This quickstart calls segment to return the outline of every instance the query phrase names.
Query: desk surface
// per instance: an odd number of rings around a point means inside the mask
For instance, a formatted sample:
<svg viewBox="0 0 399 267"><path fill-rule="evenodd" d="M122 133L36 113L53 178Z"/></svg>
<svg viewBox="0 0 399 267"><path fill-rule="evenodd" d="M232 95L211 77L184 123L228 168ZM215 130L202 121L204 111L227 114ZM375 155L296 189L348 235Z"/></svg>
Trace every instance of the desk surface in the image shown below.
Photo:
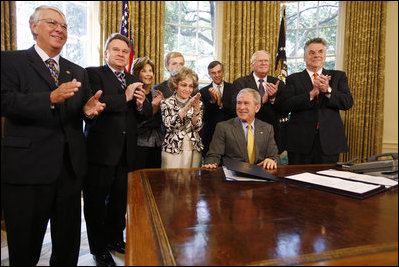
<svg viewBox="0 0 399 267"><path fill-rule="evenodd" d="M293 187L286 183L234 182L224 181L222 168L215 170L193 169L153 169L141 170L129 173L126 249L126 265L329 265L398 265L398 189L395 188L363 200L355 199L322 191L300 187ZM295 166L282 166L274 173L276 177L306 171L315 171L331 168L333 165L299 165Z"/></svg>

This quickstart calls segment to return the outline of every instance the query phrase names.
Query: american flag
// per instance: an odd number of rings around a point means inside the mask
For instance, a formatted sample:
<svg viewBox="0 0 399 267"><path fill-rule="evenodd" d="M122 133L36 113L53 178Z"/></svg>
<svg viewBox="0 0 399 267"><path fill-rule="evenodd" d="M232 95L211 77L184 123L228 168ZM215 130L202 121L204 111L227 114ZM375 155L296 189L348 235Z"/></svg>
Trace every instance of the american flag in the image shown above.
<svg viewBox="0 0 399 267"><path fill-rule="evenodd" d="M129 13L129 1L122 1L122 12L121 23L120 34L121 34L129 38L130 53L129 58L129 63L126 70L125 71L132 74L133 72L133 67L132 69L134 57L134 51L132 35L131 25Z"/></svg>
<svg viewBox="0 0 399 267"><path fill-rule="evenodd" d="M277 70L280 62L281 62L280 69L280 73L278 77L279 79L284 81L284 83L287 76L288 76L287 65L287 60L285 48L286 41L285 22L286 18L285 13L285 6L283 6L283 13L281 21L280 28L278 46L277 56L276 61L275 70Z"/></svg>

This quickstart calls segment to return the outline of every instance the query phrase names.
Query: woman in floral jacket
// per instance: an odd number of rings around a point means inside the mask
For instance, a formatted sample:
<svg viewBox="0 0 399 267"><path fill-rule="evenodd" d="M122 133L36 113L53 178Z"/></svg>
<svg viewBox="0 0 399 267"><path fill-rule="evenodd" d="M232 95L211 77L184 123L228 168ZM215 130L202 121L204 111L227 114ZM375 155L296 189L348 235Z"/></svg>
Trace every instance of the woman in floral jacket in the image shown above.
<svg viewBox="0 0 399 267"><path fill-rule="evenodd" d="M173 72L168 84L170 89L175 92L172 96L162 101L160 105L163 123L166 130L165 138L162 145L162 168L180 168L201 167L201 153L203 146L199 132L202 127L203 104L200 100L200 92L191 97L194 91L198 91L198 76L194 71L186 67L181 67Z"/></svg>

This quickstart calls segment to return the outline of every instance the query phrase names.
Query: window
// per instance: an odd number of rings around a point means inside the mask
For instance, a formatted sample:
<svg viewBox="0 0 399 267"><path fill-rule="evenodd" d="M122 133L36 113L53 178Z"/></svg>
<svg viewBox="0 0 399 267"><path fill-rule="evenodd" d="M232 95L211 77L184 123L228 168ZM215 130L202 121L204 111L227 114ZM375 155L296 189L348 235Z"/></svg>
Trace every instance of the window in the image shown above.
<svg viewBox="0 0 399 267"><path fill-rule="evenodd" d="M175 51L181 52L184 56L186 66L192 69L198 74L200 82L204 83L209 81L207 67L209 63L215 59L215 1L166 1L165 8L165 31L164 48L165 56L168 52ZM165 67L164 70L164 76L167 77L169 76Z"/></svg>
<svg viewBox="0 0 399 267"><path fill-rule="evenodd" d="M53 6L59 9L65 14L68 26L68 39L60 54L67 59L83 67L99 65L98 45L94 45L90 40L99 40L92 36L98 31L92 30L88 31L89 27L93 29L94 16L89 16L88 8L95 13L96 8L95 7L96 3L84 1L57 1L53 2L43 1L16 1L17 17L17 49L26 49L35 44L29 25L29 19L35 8L41 5L46 5Z"/></svg>
<svg viewBox="0 0 399 267"><path fill-rule="evenodd" d="M305 69L305 64L303 60L304 52L304 46L307 40L317 37L324 38L327 42L327 55L325 64L325 68L330 69L336 69L337 51L338 21L339 21L339 1L318 1L294 2L290 1L285 3L286 9L286 50L287 56L288 74L301 71Z"/></svg>

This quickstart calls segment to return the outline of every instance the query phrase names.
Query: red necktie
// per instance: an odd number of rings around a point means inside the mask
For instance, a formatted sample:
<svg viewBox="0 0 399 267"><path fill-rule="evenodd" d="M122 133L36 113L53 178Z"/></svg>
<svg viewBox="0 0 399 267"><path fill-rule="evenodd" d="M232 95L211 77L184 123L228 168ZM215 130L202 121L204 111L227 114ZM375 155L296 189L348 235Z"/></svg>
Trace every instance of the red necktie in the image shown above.
<svg viewBox="0 0 399 267"><path fill-rule="evenodd" d="M317 80L318 74L319 73L314 73L313 76L314 77L313 82L313 87L315 87L315 81ZM318 100L318 95L316 95L316 103Z"/></svg>

